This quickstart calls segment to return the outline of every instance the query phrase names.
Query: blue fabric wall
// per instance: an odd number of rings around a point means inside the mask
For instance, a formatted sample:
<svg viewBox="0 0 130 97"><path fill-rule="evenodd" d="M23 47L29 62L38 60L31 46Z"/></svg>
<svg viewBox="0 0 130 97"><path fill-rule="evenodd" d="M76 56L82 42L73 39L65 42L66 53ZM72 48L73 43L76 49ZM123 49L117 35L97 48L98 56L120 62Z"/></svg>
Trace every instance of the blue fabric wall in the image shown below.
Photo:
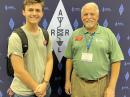
<svg viewBox="0 0 130 97"><path fill-rule="evenodd" d="M130 77L129 79L130 73L130 29L129 31L130 23L130 11L129 13L130 6L127 6L130 4L130 0L62 0L63 6L66 10L61 9L64 14L65 12L68 16L68 18L67 22L70 21L72 29L73 30L83 25L82 24L80 18L80 10L83 4L84 5L87 1L92 1L96 2L99 6L100 10L100 17L99 24L110 28L114 33L117 38L120 45L123 51L125 58L121 65L121 70L117 86L116 93L116 97L130 97ZM12 79L7 76L6 71L6 62L5 57L6 59L7 41L9 35L10 35L14 28L16 28L20 26L24 23L24 18L21 13L22 11L21 9L23 0L0 0L0 97L7 97L6 91L10 84ZM61 53L59 52L58 51L57 54L55 49L53 53L54 55L54 68L51 80L52 90L52 97L67 97L67 96L64 91L65 68L65 60L64 56L59 62L57 55ZM59 0L45 0L46 4L45 10L45 14L44 18L41 22L41 26L49 30L48 27L52 22L51 21L53 16L56 11L55 10L59 4ZM67 23L62 22L61 25L65 25ZM72 32L70 29L69 31L70 35ZM62 17L66 18L63 13ZM63 41L62 40L63 44L67 42ZM62 45L58 46L61 47L61 46Z"/></svg>

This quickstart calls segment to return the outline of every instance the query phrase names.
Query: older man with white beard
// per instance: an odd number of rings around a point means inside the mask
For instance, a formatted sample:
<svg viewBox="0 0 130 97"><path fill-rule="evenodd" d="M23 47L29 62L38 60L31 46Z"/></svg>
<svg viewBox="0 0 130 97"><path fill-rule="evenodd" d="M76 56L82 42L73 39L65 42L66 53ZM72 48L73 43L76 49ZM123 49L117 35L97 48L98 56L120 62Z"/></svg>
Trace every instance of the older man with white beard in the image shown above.
<svg viewBox="0 0 130 97"><path fill-rule="evenodd" d="M124 58L120 47L113 33L109 28L103 27L98 24L99 14L99 9L97 4L93 2L89 2L82 7L81 12L81 18L84 26L78 29L73 32L71 37L70 37L65 53L65 57L67 58L66 65L66 75L65 88L65 92L73 97L115 97L115 90L118 77L120 69L120 64L121 60L124 60Z"/></svg>

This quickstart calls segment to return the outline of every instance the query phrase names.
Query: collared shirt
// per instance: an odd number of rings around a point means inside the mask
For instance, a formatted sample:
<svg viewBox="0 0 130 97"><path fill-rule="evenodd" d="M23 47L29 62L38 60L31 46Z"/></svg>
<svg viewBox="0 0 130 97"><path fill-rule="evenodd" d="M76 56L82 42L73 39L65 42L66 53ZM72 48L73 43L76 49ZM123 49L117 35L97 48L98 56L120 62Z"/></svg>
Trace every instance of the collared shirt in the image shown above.
<svg viewBox="0 0 130 97"><path fill-rule="evenodd" d="M76 74L82 78L84 78L90 80L96 80L96 79L101 77L109 73L110 71L110 69L111 63L122 60L124 60L124 58L120 47L113 32L109 29L98 25L97 29L93 38L92 42L88 51L87 52L87 53L91 53L93 55L92 60L92 62L88 62L88 61L81 60L82 54L82 53L86 52L87 47L86 46L86 45L90 40L92 37L85 28L86 27L82 27L78 29L73 32L71 38L70 38L66 49L65 54L64 56L73 60L73 66L76 73Z"/></svg>

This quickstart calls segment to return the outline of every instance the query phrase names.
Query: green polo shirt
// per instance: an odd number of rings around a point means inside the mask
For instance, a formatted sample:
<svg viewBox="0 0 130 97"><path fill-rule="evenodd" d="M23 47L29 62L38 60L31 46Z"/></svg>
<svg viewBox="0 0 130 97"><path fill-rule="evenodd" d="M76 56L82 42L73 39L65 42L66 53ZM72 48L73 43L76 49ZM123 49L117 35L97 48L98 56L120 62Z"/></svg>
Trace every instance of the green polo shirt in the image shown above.
<svg viewBox="0 0 130 97"><path fill-rule="evenodd" d="M97 29L95 33L96 34L90 35L88 32L84 27L82 27L76 30L72 33L72 35L69 40L67 47L65 51L65 55L64 56L73 60L73 68L78 76L82 78L84 78L90 80L96 80L96 79L101 77L109 73L110 71L111 64L114 62L119 61L124 59L121 49L115 36L111 30L107 28L103 27L99 25L98 25ZM90 61L82 60L82 54L84 53L88 53L92 55L92 61ZM89 43L90 47L88 51L87 49L87 46Z"/></svg>

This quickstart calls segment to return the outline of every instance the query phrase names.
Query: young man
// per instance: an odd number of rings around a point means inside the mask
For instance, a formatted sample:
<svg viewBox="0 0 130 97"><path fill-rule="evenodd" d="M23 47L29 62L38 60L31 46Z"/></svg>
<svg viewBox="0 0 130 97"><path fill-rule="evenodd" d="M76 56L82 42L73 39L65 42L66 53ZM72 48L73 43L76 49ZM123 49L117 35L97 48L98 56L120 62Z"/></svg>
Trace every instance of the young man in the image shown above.
<svg viewBox="0 0 130 97"><path fill-rule="evenodd" d="M99 14L99 9L97 4L92 2L86 4L82 7L81 14L81 18L84 26L78 29L73 32L68 44L67 48L65 52L65 57L67 58L66 67L66 75L65 92L73 97L115 97L115 90L118 77L120 68L120 61L124 59L122 52L116 39L116 38L111 30L107 28L103 27L98 24ZM71 73L72 71L72 75L71 77Z"/></svg>
<svg viewBox="0 0 130 97"><path fill-rule="evenodd" d="M49 97L50 93L49 81L50 79L53 67L52 47L52 45L49 34L49 41L47 47L45 43L46 43L42 30L39 26L39 23L44 14L44 4L43 0L24 0L23 7L23 12L22 10L23 16L24 16L26 21L24 25L22 26L21 27L25 33L27 37L28 41L28 48L27 52L26 52L23 57L21 42L21 41L17 33L12 33L9 39L8 52L8 56L9 58L10 56L14 71L14 77L10 88L14 93L13 97Z"/></svg>

